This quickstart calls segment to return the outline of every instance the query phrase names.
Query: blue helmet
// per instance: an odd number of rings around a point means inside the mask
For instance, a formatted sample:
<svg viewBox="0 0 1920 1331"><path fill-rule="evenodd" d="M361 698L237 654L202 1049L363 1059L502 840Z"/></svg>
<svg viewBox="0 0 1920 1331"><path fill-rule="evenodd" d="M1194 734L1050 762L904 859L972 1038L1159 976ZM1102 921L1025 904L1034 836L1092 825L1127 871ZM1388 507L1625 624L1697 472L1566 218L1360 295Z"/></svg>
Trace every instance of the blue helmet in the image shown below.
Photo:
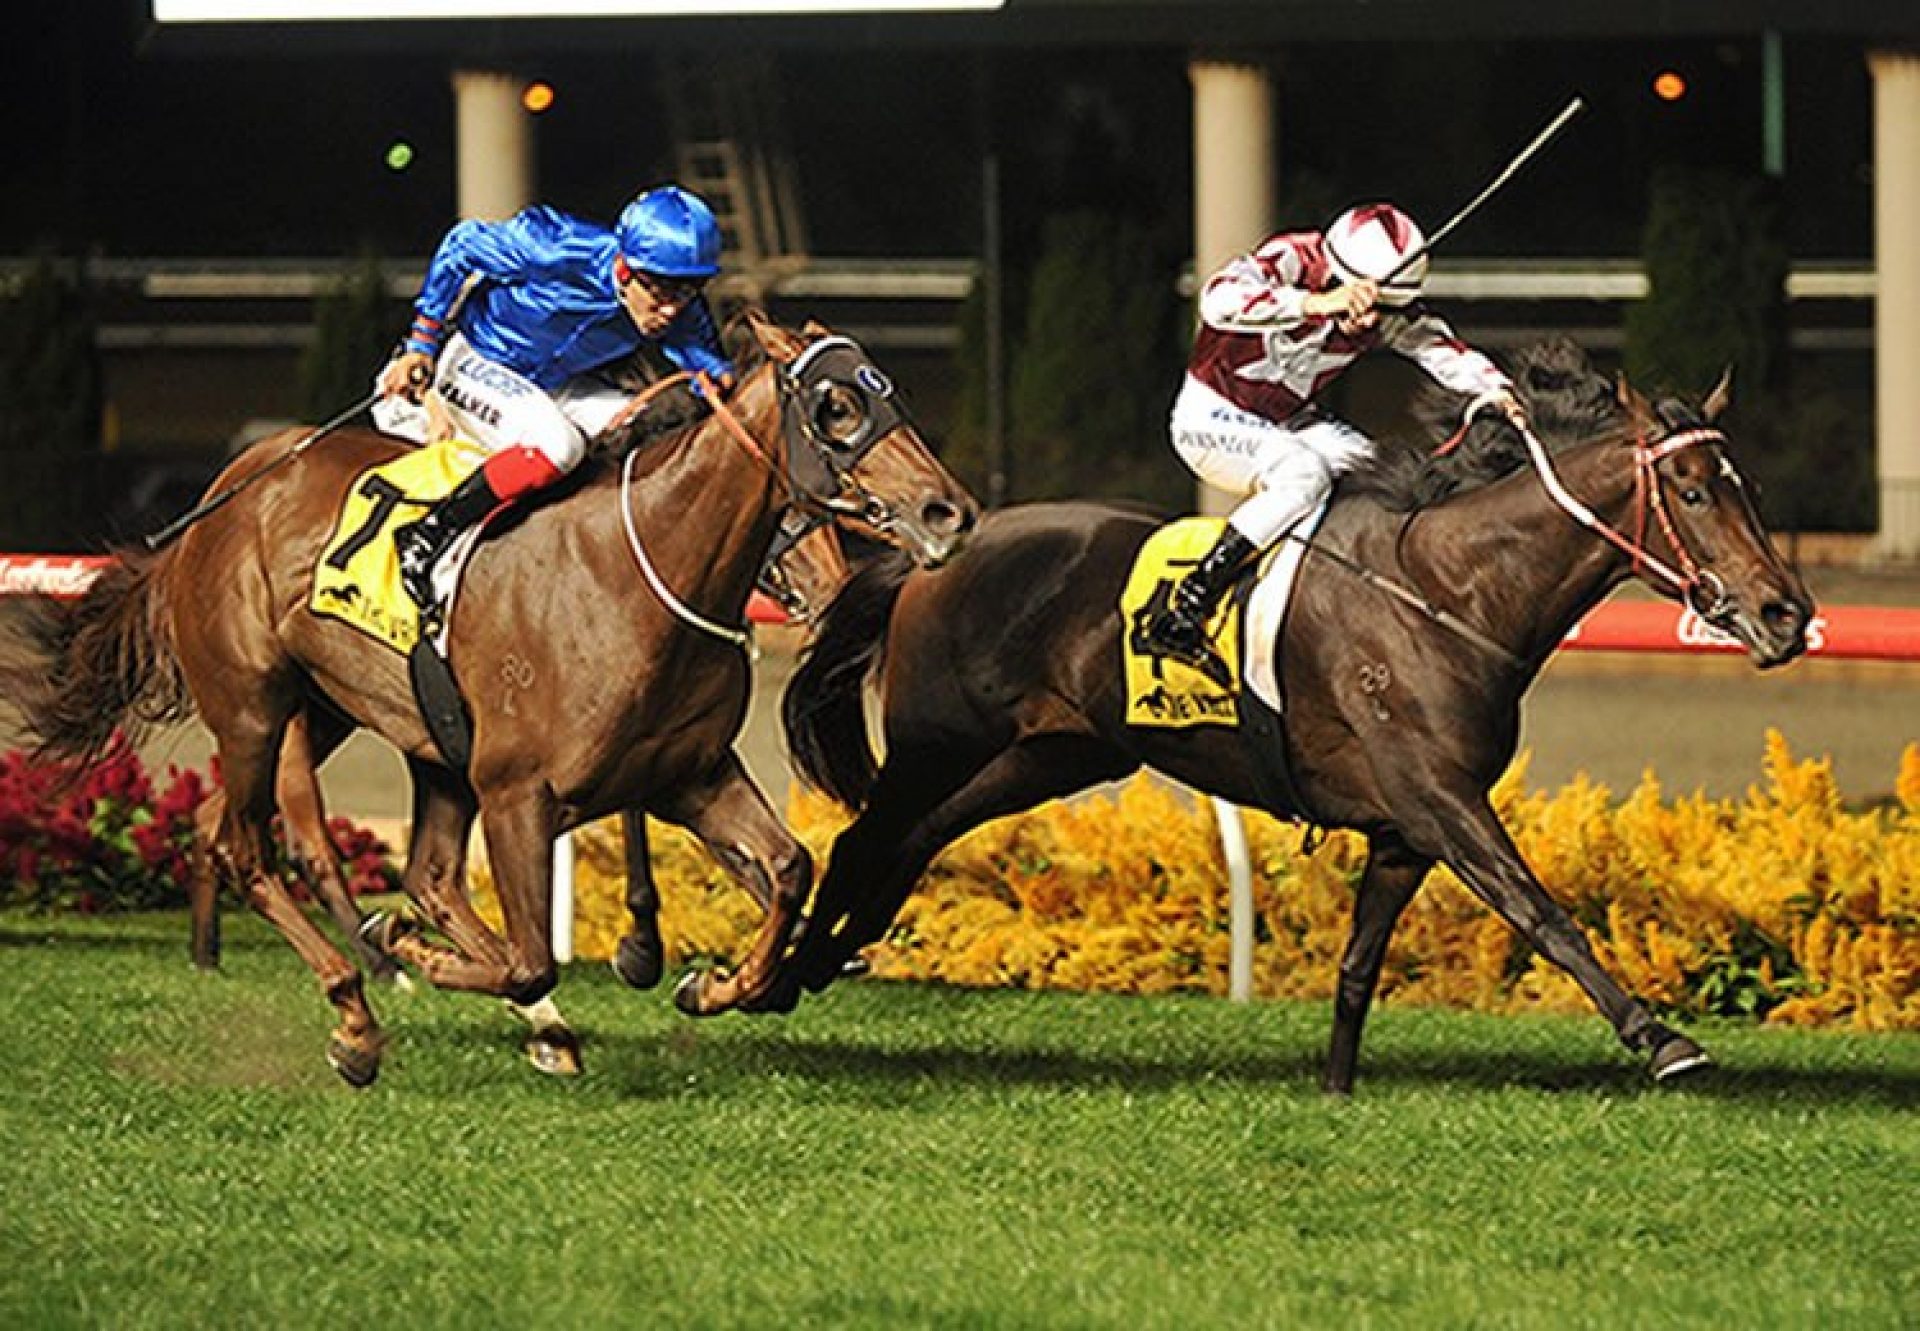
<svg viewBox="0 0 1920 1331"><path fill-rule="evenodd" d="M622 211L615 229L620 253L631 268L669 278L709 278L718 271L721 243L720 231L710 207L697 196L676 186L665 186L641 193Z"/></svg>

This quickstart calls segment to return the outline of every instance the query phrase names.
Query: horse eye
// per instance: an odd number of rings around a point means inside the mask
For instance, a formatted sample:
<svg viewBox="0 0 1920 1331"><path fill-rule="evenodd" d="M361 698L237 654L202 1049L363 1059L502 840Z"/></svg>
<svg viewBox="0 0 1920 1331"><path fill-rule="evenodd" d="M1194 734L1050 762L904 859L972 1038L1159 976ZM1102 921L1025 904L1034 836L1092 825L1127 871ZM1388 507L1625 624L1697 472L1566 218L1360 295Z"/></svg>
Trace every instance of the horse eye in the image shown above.
<svg viewBox="0 0 1920 1331"><path fill-rule="evenodd" d="M1705 492L1697 486L1687 486L1682 490L1681 495L1682 502L1688 507L1697 508L1703 505L1706 499Z"/></svg>
<svg viewBox="0 0 1920 1331"><path fill-rule="evenodd" d="M816 429L828 443L843 444L851 440L858 432L864 416L859 399L850 393L841 390L830 392L822 397L815 414Z"/></svg>

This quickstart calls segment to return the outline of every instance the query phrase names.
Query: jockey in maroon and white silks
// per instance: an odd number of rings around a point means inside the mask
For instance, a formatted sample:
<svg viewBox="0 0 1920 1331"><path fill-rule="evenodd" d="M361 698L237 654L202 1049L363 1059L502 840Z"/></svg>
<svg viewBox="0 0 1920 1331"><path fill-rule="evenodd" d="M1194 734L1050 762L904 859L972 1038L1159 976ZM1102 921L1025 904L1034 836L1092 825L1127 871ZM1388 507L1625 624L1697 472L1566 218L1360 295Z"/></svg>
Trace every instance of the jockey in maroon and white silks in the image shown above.
<svg viewBox="0 0 1920 1331"><path fill-rule="evenodd" d="M1176 586L1167 609L1150 627L1150 638L1175 656L1198 657L1206 651L1205 624L1236 572L1326 501L1337 478L1372 456L1373 444L1363 433L1315 405L1315 397L1363 354L1382 349L1407 357L1441 385L1470 397L1468 416L1489 405L1521 418L1508 378L1487 357L1460 342L1445 322L1417 302L1427 263L1418 226L1391 205L1372 203L1346 211L1323 233L1282 233L1229 262L1205 283L1198 303L1201 323L1169 425L1175 451L1200 480L1242 499L1215 548Z"/></svg>

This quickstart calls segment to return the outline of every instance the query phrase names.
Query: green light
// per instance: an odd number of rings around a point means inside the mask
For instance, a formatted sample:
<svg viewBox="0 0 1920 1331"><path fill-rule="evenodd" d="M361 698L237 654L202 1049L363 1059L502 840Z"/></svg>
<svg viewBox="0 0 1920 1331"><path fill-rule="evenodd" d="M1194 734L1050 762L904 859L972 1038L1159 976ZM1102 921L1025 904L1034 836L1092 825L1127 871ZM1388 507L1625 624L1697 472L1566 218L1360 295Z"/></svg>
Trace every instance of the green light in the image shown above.
<svg viewBox="0 0 1920 1331"><path fill-rule="evenodd" d="M414 151L411 145L404 141L395 141L388 149L385 155L385 164L391 170L397 172L406 170L413 161Z"/></svg>

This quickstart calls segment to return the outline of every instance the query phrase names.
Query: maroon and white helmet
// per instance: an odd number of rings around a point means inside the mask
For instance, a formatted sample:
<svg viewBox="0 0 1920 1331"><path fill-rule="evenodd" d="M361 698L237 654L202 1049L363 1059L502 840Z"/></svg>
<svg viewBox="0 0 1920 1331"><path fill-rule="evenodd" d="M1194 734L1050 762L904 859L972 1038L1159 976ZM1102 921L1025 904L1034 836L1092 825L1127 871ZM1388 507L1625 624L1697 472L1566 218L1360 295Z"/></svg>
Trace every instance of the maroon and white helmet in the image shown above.
<svg viewBox="0 0 1920 1331"><path fill-rule="evenodd" d="M1410 217L1388 203L1371 203L1353 207L1336 218L1325 233L1326 254L1336 275L1346 284L1367 278L1380 282L1379 303L1392 308L1407 305L1419 296L1429 266L1424 252L1403 270L1396 272L1407 257L1421 250L1425 243L1422 231Z"/></svg>

